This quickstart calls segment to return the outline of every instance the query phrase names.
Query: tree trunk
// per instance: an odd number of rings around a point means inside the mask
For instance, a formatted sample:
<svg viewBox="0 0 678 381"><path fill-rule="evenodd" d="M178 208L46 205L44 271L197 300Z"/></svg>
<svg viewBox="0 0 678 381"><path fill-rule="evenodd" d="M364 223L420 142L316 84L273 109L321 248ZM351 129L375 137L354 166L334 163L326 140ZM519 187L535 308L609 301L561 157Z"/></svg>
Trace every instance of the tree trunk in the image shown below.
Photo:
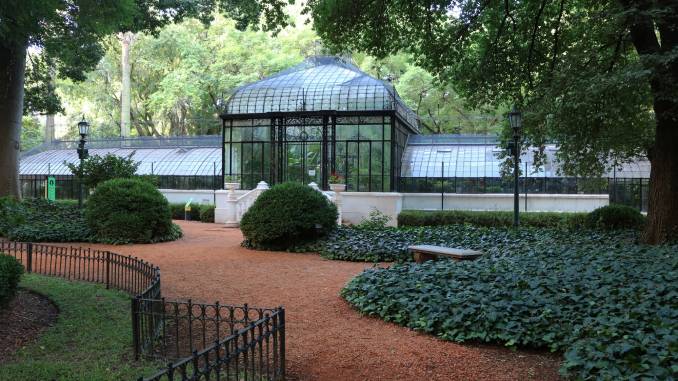
<svg viewBox="0 0 678 381"><path fill-rule="evenodd" d="M18 162L20 146L21 123L23 112L24 82L27 42L22 44L6 46L0 43L0 197L9 195L20 198L18 171Z"/></svg>
<svg viewBox="0 0 678 381"><path fill-rule="evenodd" d="M678 121L670 109L666 110L662 108L658 109L655 101L656 131L655 144L650 153L651 168L648 219L643 238L646 243L655 244L671 241L678 240L678 148Z"/></svg>
<svg viewBox="0 0 678 381"><path fill-rule="evenodd" d="M131 70L129 58L130 49L134 38L134 34L130 32L125 32L121 34L120 38L122 46L121 75L121 116L121 137L130 137L131 113Z"/></svg>

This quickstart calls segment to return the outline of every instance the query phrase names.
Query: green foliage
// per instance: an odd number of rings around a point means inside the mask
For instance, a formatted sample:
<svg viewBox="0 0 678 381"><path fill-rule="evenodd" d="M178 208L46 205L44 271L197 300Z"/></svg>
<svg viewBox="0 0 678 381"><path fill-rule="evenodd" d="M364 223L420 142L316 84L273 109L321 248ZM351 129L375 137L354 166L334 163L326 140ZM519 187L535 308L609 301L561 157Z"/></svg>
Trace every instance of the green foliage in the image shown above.
<svg viewBox="0 0 678 381"><path fill-rule="evenodd" d="M221 123L215 116L223 111L220 99L226 99L237 87L275 73L300 62L312 49L317 38L309 26L286 30L277 36L261 31L251 30L239 31L234 22L216 14L208 28L197 20L191 19L162 28L155 34L136 34L130 51L131 81L135 84L131 89L132 132L141 135L172 135L221 133ZM105 54L94 71L90 72L84 82L59 81L57 87L68 104L67 111L79 115L85 108L87 117L97 125L97 132L115 137L119 131L119 95L121 79L121 45L116 37L110 37L105 44ZM84 107L92 103L97 107Z"/></svg>
<svg viewBox="0 0 678 381"><path fill-rule="evenodd" d="M377 209L373 208L368 215L367 218L363 219L356 227L361 229L374 230L381 229L385 228L388 223L391 219L391 217L381 212Z"/></svg>
<svg viewBox="0 0 678 381"><path fill-rule="evenodd" d="M185 203L171 203L169 205L171 212L172 219L179 220L185 220L186 214L189 216L191 221L196 221L200 219L200 205L196 204L191 204L191 208L190 212L185 212Z"/></svg>
<svg viewBox="0 0 678 381"><path fill-rule="evenodd" d="M486 255L475 261L456 262L448 260L430 261L423 264L399 264L386 269L369 269L352 280L341 292L343 297L363 313L457 342L474 341L502 343L508 346L547 348L553 351L563 351L565 359L561 370L566 377L577 379L670 379L675 376L678 351L676 344L678 311L678 246L650 246L634 244L633 234L619 232L582 232L578 234L549 229L524 229L520 232L455 225L446 241L449 246L483 249ZM469 241L461 231L474 235Z"/></svg>
<svg viewBox="0 0 678 381"><path fill-rule="evenodd" d="M45 295L59 307L59 318L33 342L18 350L12 361L0 364L0 381L32 380L111 381L136 379L141 375L154 373L162 364L146 360L134 361L129 357L132 346L132 326L130 316L130 296L120 291L106 290L105 286L81 282L73 282L58 278L27 274L22 279L21 286L28 289Z"/></svg>
<svg viewBox="0 0 678 381"><path fill-rule="evenodd" d="M409 2L386 2L374 7L368 0L312 0L307 3L316 30L326 45L336 51L361 51L381 57L401 51L409 52L420 66L427 70L445 85L451 86L472 105L502 107L515 102L524 113L523 136L527 143L540 148L546 141L557 141L560 147L558 154L567 172L588 175L598 174L617 160L633 159L653 145L656 114L666 113L665 120L675 120L675 106L678 101L677 40L669 38L678 19L678 9L673 2L647 2L642 6L633 1L514 1L481 3L475 0L462 0L435 7L414 6ZM668 105L654 110L656 99L660 99ZM504 138L512 134L505 123Z"/></svg>
<svg viewBox="0 0 678 381"><path fill-rule="evenodd" d="M325 235L336 228L337 208L321 193L305 185L296 183L284 183L274 186L261 194L241 219L240 227L249 245L259 248L284 249L304 241L312 240Z"/></svg>
<svg viewBox="0 0 678 381"><path fill-rule="evenodd" d="M200 217L200 221L206 223L214 223L215 206L211 204L202 204L204 205L200 205L199 211Z"/></svg>
<svg viewBox="0 0 678 381"><path fill-rule="evenodd" d="M624 229L633 228L637 229L642 227L645 222L645 217L637 210L628 206L616 204L613 204L598 208L587 215L586 222L589 227L604 229Z"/></svg>
<svg viewBox="0 0 678 381"><path fill-rule="evenodd" d="M104 156L94 155L84 160L82 167L77 163L65 163L73 175L83 179L83 183L87 189L96 188L97 185L105 181L118 178L130 178L134 177L140 164L132 159L132 153L127 157L122 157L109 153Z"/></svg>
<svg viewBox="0 0 678 381"><path fill-rule="evenodd" d="M98 186L87 202L85 213L87 223L97 239L105 242L122 243L128 242L139 243L157 242L178 239L181 235L181 231L172 223L170 210L167 200L157 189L147 182L139 179L113 179L102 183Z"/></svg>
<svg viewBox="0 0 678 381"><path fill-rule="evenodd" d="M482 134L495 134L500 131L503 118L503 110L483 106L475 108L469 107L467 103L458 93L451 84L440 83L431 73L416 65L414 58L410 54L400 53L381 59L357 53L352 55L360 67L367 72L380 79L388 79L394 86L405 103L418 113L422 121L423 133L459 133Z"/></svg>
<svg viewBox="0 0 678 381"><path fill-rule="evenodd" d="M435 211L427 211L405 210L398 215L398 226L432 226L458 224L470 224L480 226L508 227L513 225L513 212L503 211L467 211L457 210ZM522 212L520 215L520 226L547 227L574 228L579 228L584 226L586 215L585 213L528 212Z"/></svg>
<svg viewBox="0 0 678 381"><path fill-rule="evenodd" d="M534 242L550 242L555 248L564 243L571 242L571 236L632 243L638 240L640 232L633 230L595 231L572 229L523 227L517 230L510 227L484 227L467 224L455 224L444 226L432 226L393 228L386 228L375 230L368 230L352 227L340 227L326 237L314 242L293 246L288 250L299 252L318 252L324 258L339 260L375 262L390 261L402 262L411 261L412 257L407 249L409 245L425 244L472 249L490 253L498 253L498 249L508 252L524 252L532 250Z"/></svg>
<svg viewBox="0 0 678 381"><path fill-rule="evenodd" d="M82 212L75 203L65 202L52 202L42 199L26 199L21 202L4 200L4 202L0 201L0 234L11 240L30 242L85 242L93 240L91 231L88 227Z"/></svg>
<svg viewBox="0 0 678 381"><path fill-rule="evenodd" d="M4 307L14 298L19 282L24 271L23 265L13 257L0 252L0 308Z"/></svg>
<svg viewBox="0 0 678 381"><path fill-rule="evenodd" d="M24 223L25 221L25 216L21 207L21 202L10 196L6 197L0 197L0 236L7 236L11 230Z"/></svg>
<svg viewBox="0 0 678 381"><path fill-rule="evenodd" d="M35 117L31 116L25 116L22 118L21 129L21 151L26 151L39 145L43 143L44 139L44 129Z"/></svg>

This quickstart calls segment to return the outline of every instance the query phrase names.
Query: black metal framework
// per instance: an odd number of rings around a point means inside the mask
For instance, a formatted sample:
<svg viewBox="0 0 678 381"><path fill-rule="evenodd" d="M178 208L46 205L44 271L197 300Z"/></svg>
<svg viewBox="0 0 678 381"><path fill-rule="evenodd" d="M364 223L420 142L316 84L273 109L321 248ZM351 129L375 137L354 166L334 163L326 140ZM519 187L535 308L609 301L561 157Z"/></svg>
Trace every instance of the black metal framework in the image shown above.
<svg viewBox="0 0 678 381"><path fill-rule="evenodd" d="M24 265L27 272L97 283L132 294L131 309L134 358L144 357L159 358L172 361L168 366L146 380L191 380L204 379L227 380L285 380L285 317L283 308L262 308L213 304L199 304L188 301L167 301L161 296L160 268L138 258L89 248L58 246L0 240L0 252L14 257Z"/></svg>
<svg viewBox="0 0 678 381"><path fill-rule="evenodd" d="M400 158L405 147L409 131L407 125L399 119L395 112L350 112L313 112L224 115L224 151L223 172L224 178L238 181L244 189L253 189L260 180L272 184L290 181L305 183L315 182L324 189L328 189L330 174L337 174L345 179L348 191L395 191L400 172Z"/></svg>
<svg viewBox="0 0 678 381"><path fill-rule="evenodd" d="M226 380L285 380L285 317L283 307L272 309L251 307L247 305L233 306L214 304L198 304L191 301L182 302L136 298L136 314L139 325L136 329L156 338L147 352L156 354L162 358L181 358L149 378L139 378L139 380L196 380L203 379ZM153 335L156 330L159 334Z"/></svg>

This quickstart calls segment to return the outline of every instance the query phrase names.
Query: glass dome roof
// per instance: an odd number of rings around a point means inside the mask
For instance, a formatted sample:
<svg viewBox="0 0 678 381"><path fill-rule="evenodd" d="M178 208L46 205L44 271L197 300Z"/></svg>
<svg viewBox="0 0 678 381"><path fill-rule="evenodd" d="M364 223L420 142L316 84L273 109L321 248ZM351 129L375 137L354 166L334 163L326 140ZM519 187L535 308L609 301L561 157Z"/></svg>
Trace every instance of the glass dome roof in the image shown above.
<svg viewBox="0 0 678 381"><path fill-rule="evenodd" d="M300 64L257 82L240 87L227 101L225 116L229 114L252 114L274 112L327 111L358 111L393 110L414 129L418 131L419 125L419 117L403 103L392 84L372 77L343 58L327 56L312 56Z"/></svg>
<svg viewBox="0 0 678 381"><path fill-rule="evenodd" d="M207 176L220 175L222 160L221 135L213 136L176 137L155 138L149 137L123 139L119 138L96 140L87 143L90 156L112 154L123 157L127 157L131 155L132 159L140 163L137 173L143 175L153 174L159 176ZM51 144L43 146L39 149L27 152L21 156L19 175L72 175L65 163L79 163L75 141L56 141Z"/></svg>
<svg viewBox="0 0 678 381"><path fill-rule="evenodd" d="M499 142L495 137L466 135L411 135L402 158L401 177L466 177L470 178L491 177L501 177L501 170L502 160L498 156L504 149L498 146ZM527 177L565 177L559 171L560 165L555 155L558 149L555 145L547 145L545 150L546 158L545 163L539 167L534 167L534 149L531 148L521 156L521 169L524 170L527 163ZM644 158L633 162L623 163L618 167L603 174L603 177L614 178L650 178L650 162Z"/></svg>

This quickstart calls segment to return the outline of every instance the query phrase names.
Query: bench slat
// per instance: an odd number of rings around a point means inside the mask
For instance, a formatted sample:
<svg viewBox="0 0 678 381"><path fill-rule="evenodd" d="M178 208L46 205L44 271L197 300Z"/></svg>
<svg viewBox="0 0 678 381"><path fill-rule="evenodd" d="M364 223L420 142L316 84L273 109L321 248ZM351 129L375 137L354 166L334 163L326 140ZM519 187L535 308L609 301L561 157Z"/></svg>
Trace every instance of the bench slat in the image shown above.
<svg viewBox="0 0 678 381"><path fill-rule="evenodd" d="M439 256L449 257L458 260L473 260L484 254L482 252L474 250L463 249L429 245L414 245L408 247L408 250L413 253L416 262L421 263L427 260L434 259Z"/></svg>

